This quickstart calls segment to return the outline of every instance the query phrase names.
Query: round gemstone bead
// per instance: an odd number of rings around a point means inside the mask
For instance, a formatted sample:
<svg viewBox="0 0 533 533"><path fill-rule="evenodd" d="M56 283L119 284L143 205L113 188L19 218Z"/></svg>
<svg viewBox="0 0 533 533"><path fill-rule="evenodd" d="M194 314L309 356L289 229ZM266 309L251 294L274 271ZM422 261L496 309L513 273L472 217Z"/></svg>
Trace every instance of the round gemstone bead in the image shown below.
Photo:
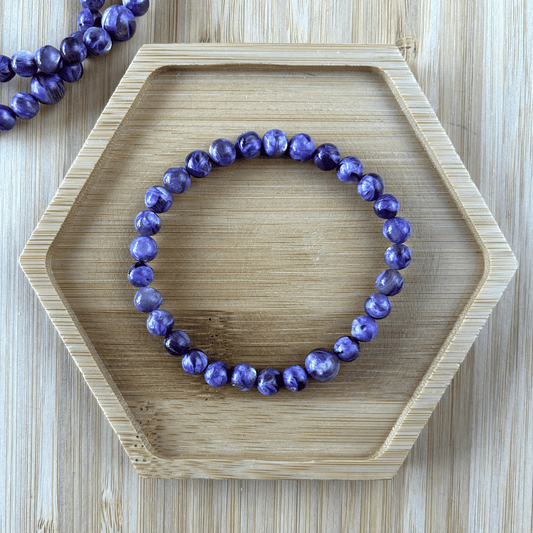
<svg viewBox="0 0 533 533"><path fill-rule="evenodd" d="M110 35L104 28L92 27L85 31L83 38L83 42L89 52L96 56L102 56L108 53L112 47L112 41Z"/></svg>
<svg viewBox="0 0 533 533"><path fill-rule="evenodd" d="M149 210L155 213L160 213L168 211L172 205L173 201L172 195L165 187L161 186L154 186L149 188L145 194L145 204Z"/></svg>
<svg viewBox="0 0 533 533"><path fill-rule="evenodd" d="M148 210L144 210L139 213L136 217L134 223L136 229L140 235L150 236L158 233L161 227L161 221L159 217L153 212Z"/></svg>
<svg viewBox="0 0 533 533"><path fill-rule="evenodd" d="M287 389L292 392L298 392L306 388L309 380L307 373L304 368L299 365L293 365L288 367L284 370L282 375L284 384Z"/></svg>
<svg viewBox="0 0 533 533"><path fill-rule="evenodd" d="M69 64L76 63L80 63L84 61L87 55L87 48L83 42L79 40L78 36L71 36L64 39L63 40L60 45L60 52L63 59L65 63Z"/></svg>
<svg viewBox="0 0 533 533"><path fill-rule="evenodd" d="M58 74L62 80L70 83L78 81L83 75L83 68L82 63L76 63L68 64L64 63L58 71Z"/></svg>
<svg viewBox="0 0 533 533"><path fill-rule="evenodd" d="M191 375L196 375L200 374L204 372L208 365L208 359L205 353L196 349L194 349L184 354L181 362L183 370L187 373Z"/></svg>
<svg viewBox="0 0 533 533"><path fill-rule="evenodd" d="M50 74L38 73L31 79L30 88L32 94L39 102L50 105L56 104L58 102L62 99L65 93L65 88L63 80L59 76L58 74Z"/></svg>
<svg viewBox="0 0 533 533"><path fill-rule="evenodd" d="M161 305L163 300L161 294L155 289L151 287L140 287L137 291L134 297L134 304L137 309L142 312L151 312L157 310Z"/></svg>
<svg viewBox="0 0 533 533"><path fill-rule="evenodd" d="M102 8L105 2L105 0L80 0L80 4L84 7L86 8L98 10Z"/></svg>
<svg viewBox="0 0 533 533"><path fill-rule="evenodd" d="M204 374L204 379L210 386L215 387L220 387L225 385L228 383L229 377L230 367L225 363L221 361L216 361L216 362L209 364Z"/></svg>
<svg viewBox="0 0 533 533"><path fill-rule="evenodd" d="M35 55L35 60L39 70L45 73L50 74L57 72L60 67L61 59L61 53L54 46L47 45L38 49Z"/></svg>
<svg viewBox="0 0 533 533"><path fill-rule="evenodd" d="M11 66L11 58L4 55L0 55L0 82L4 83L9 81L15 76L15 72L13 70Z"/></svg>
<svg viewBox="0 0 533 533"><path fill-rule="evenodd" d="M188 173L193 176L197 178L202 178L208 175L212 168L212 163L208 154L204 151L200 150L197 150L187 155L185 159L185 167Z"/></svg>
<svg viewBox="0 0 533 533"><path fill-rule="evenodd" d="M84 31L92 27L101 27L102 17L101 13L97 10L89 8L83 8L79 13L77 19L77 24L80 30Z"/></svg>
<svg viewBox="0 0 533 533"><path fill-rule="evenodd" d="M147 318L147 328L150 333L155 336L165 336L172 331L174 324L174 318L172 314L166 310L158 309L159 310L152 311Z"/></svg>
<svg viewBox="0 0 533 533"><path fill-rule="evenodd" d="M385 252L384 257L385 262L390 269L399 270L406 268L411 262L412 257L410 249L406 245L402 244L394 244L388 248Z"/></svg>
<svg viewBox="0 0 533 533"><path fill-rule="evenodd" d="M364 175L361 179L358 184L358 192L363 200L368 201L374 201L378 199L383 193L384 188L384 184L382 178L376 174L370 173Z"/></svg>
<svg viewBox="0 0 533 533"><path fill-rule="evenodd" d="M348 362L354 361L359 356L360 352L360 346L358 340L351 336L344 336L339 338L336 342L334 346L334 353L341 361Z"/></svg>
<svg viewBox="0 0 533 533"><path fill-rule="evenodd" d="M6 131L11 130L15 126L17 118L15 113L10 107L0 104L0 131Z"/></svg>
<svg viewBox="0 0 533 533"><path fill-rule="evenodd" d="M31 77L36 73L38 69L37 64L35 60L34 54L28 51L22 50L14 53L11 59L11 67L13 71L17 74L22 77Z"/></svg>
<svg viewBox="0 0 533 533"><path fill-rule="evenodd" d="M396 217L386 221L383 226L383 234L389 241L393 243L398 244L402 243L409 239L411 232L411 228L410 223L405 219L400 217Z"/></svg>
<svg viewBox="0 0 533 533"><path fill-rule="evenodd" d="M365 303L365 310L367 314L371 317L375 319L382 319L386 317L390 314L392 306L390 299L385 295L379 292L373 294L369 296Z"/></svg>
<svg viewBox="0 0 533 533"><path fill-rule="evenodd" d="M376 215L381 218L386 219L390 219L394 218L398 214L399 208L399 202L394 196L389 194L385 194L380 196L374 203L373 209Z"/></svg>
<svg viewBox="0 0 533 533"><path fill-rule="evenodd" d="M351 329L351 333L354 338L360 342L369 342L373 340L377 335L378 331L378 326L374 318L366 315L363 315L356 318L352 323Z"/></svg>
<svg viewBox="0 0 533 533"><path fill-rule="evenodd" d="M246 363L242 363L237 365L234 369L231 378L231 384L239 390L243 391L247 391L253 388L256 382L257 378L257 371L250 365Z"/></svg>
<svg viewBox="0 0 533 533"><path fill-rule="evenodd" d="M260 136L256 132L252 131L246 131L237 137L235 145L237 156L240 158L253 158L259 155L261 150L262 142Z"/></svg>
<svg viewBox="0 0 533 533"><path fill-rule="evenodd" d="M313 155L315 151L315 143L312 137L307 134L303 133L299 133L292 137L289 143L289 154L292 159L303 162L310 160Z"/></svg>
<svg viewBox="0 0 533 533"><path fill-rule="evenodd" d="M389 269L381 272L377 277L375 285L377 290L382 294L389 296L393 296L397 294L402 290L404 282L402 276L397 270Z"/></svg>
<svg viewBox="0 0 533 533"><path fill-rule="evenodd" d="M314 162L317 167L322 170L327 171L334 170L340 162L340 153L337 147L332 144L326 143L317 147L314 156Z"/></svg>
<svg viewBox="0 0 533 533"><path fill-rule="evenodd" d="M190 349L190 339L186 332L179 330L174 330L167 334L164 340L164 346L167 351L172 355L177 356L182 356L186 354ZM204 370L202 369L200 372Z"/></svg>
<svg viewBox="0 0 533 533"><path fill-rule="evenodd" d="M109 7L104 11L101 22L102 26L108 33L114 41L126 41L132 38L136 30L136 23L134 14L126 7L117 4Z"/></svg>
<svg viewBox="0 0 533 533"><path fill-rule="evenodd" d="M123 5L131 11L135 17L139 17L144 15L148 11L149 7L149 0L123 0Z"/></svg>
<svg viewBox="0 0 533 533"><path fill-rule="evenodd" d="M148 262L152 260L156 257L158 251L157 247L157 243L150 237L141 235L133 239L130 245L130 252L133 258L138 261Z"/></svg>
<svg viewBox="0 0 533 533"><path fill-rule="evenodd" d="M188 172L182 167L173 167L166 171L163 177L163 183L165 188L170 192L174 194L180 194L188 190L190 186L191 182L191 178Z"/></svg>
<svg viewBox="0 0 533 533"><path fill-rule="evenodd" d="M323 349L316 349L308 354L305 360L305 368L309 376L319 381L328 381L334 378L338 373L340 369L340 362L338 358L335 354Z"/></svg>
<svg viewBox="0 0 533 533"><path fill-rule="evenodd" d="M138 287L146 287L153 281L154 277L154 272L152 268L144 263L140 261L135 263L130 266L128 273L128 280L133 286Z"/></svg>
<svg viewBox="0 0 533 533"><path fill-rule="evenodd" d="M19 118L24 119L30 119L36 116L39 110L39 103L30 93L24 92L19 92L14 95L11 100L10 104L12 109Z"/></svg>
<svg viewBox="0 0 533 533"><path fill-rule="evenodd" d="M336 171L337 177L343 182L354 182L358 183L363 175L363 166L360 160L353 156L349 156L342 159L339 164Z"/></svg>
<svg viewBox="0 0 533 533"><path fill-rule="evenodd" d="M272 129L264 134L262 143L265 154L270 157L277 157L281 156L285 154L288 148L288 139L285 133L278 129Z"/></svg>
<svg viewBox="0 0 533 533"><path fill-rule="evenodd" d="M279 390L283 384L283 379L279 371L272 368L268 368L260 372L257 378L257 387L260 393L267 396L271 396L276 394Z"/></svg>
<svg viewBox="0 0 533 533"><path fill-rule="evenodd" d="M74 39L78 40L82 45L83 43L83 38L85 31L85 30L78 30L74 32L68 37L76 38Z"/></svg>
<svg viewBox="0 0 533 533"><path fill-rule="evenodd" d="M225 167L229 165L235 161L236 157L236 151L235 147L233 143L227 139L222 138L217 140L213 141L209 148L209 154L213 162L219 166Z"/></svg>

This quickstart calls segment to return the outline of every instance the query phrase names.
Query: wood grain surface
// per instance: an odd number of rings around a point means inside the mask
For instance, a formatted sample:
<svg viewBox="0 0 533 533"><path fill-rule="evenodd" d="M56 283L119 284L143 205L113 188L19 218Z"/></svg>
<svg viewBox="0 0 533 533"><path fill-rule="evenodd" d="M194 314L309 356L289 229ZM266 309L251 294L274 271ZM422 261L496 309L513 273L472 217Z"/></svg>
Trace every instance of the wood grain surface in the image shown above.
<svg viewBox="0 0 533 533"><path fill-rule="evenodd" d="M530 258L527 220L531 213L531 84L527 63L532 51L532 15L525 2L494 2L484 8L461 2L287 2L242 2L155 2L150 13L138 22L139 30L132 41L118 46L105 59L89 62L83 79L69 88L67 96L58 106L44 109L37 118L0 137L4 266L2 291L1 354L1 392L3 411L0 423L2 449L0 531L124 531L530 531L532 526L532 430L528 423L532 404ZM16 262L19 254L140 44L147 42L195 42L390 43L399 46L521 263L521 267L398 474L392 480L368 482L140 480ZM2 19L1 52L9 55L20 48L33 50L45 43L56 44L73 29L78 6L73 2L60 7L26 1L0 4ZM11 94L28 83L14 81L2 87L2 103L7 103Z"/></svg>

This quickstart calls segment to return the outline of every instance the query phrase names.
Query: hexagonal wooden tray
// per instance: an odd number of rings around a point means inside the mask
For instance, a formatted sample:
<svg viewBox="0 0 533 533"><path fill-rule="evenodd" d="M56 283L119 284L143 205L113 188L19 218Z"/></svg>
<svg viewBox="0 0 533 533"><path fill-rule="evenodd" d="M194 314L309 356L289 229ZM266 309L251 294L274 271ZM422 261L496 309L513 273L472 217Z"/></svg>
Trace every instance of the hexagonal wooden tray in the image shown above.
<svg viewBox="0 0 533 533"><path fill-rule="evenodd" d="M141 476L155 477L376 479L394 476L517 267L514 256L398 50L391 46L185 45L149 45L138 53L20 257L22 266ZM131 259L127 248L134 235L133 218L143 207L144 190L159 181L167 167L182 165L186 155L220 137L234 138L248 128L262 133L275 126L292 135L308 131L318 143L333 142L344 155L358 155L367 170L383 175L387 190L401 199L401 213L413 224L413 263L405 272L405 290L393 298L393 314L380 323L380 333L353 364L344 364L338 378L328 383L313 382L302 394L283 391L271 398L229 387L214 389L183 372L180 365L144 327L144 316L131 305L134 291L125 278ZM349 332L352 319L360 313L383 263L387 243L380 234L381 222L352 186L308 164L260 158L217 169L175 199L173 208L163 216L163 230L156 236L161 251L153 264L164 305L191 336L193 345L232 364L247 361L260 368L302 363L307 353L317 347L331 347L338 337Z"/></svg>

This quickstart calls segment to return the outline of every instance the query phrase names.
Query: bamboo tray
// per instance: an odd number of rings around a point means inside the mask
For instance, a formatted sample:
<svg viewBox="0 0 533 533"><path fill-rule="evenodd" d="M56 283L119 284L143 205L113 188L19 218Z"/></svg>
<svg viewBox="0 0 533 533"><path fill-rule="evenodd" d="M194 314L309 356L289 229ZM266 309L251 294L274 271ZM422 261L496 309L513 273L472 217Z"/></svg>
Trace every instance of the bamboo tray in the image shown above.
<svg viewBox="0 0 533 533"><path fill-rule="evenodd" d="M515 258L398 50L391 46L185 45L148 45L141 49L107 106L23 252L21 264L140 475L151 477L374 479L394 476L517 267ZM405 290L393 298L393 313L380 324L380 333L353 364L344 364L338 378L326 384L313 383L299 395L284 390L270 398L228 387L213 389L182 371L181 366L144 327L144 317L132 305L134 290L124 278L132 261L127 248L134 235L133 218L143 207L144 190L159 182L167 167L180 166L190 150L205 149L216 137L234 138L248 128L261 134L275 126L292 135L304 130L318 143L335 143L343 155L358 155L367 171L382 174L388 191L401 199L401 215L411 220L414 262L405 272ZM205 179L195 181L162 218L154 286L164 295L163 307L177 316L177 326L189 333L194 346L233 365L245 361L259 368L302 363L307 353L316 347L331 347L338 337L349 333L352 319L360 314L378 273L385 268L382 255L387 245L371 206L358 197L356 188L308 164L260 158L216 169Z"/></svg>

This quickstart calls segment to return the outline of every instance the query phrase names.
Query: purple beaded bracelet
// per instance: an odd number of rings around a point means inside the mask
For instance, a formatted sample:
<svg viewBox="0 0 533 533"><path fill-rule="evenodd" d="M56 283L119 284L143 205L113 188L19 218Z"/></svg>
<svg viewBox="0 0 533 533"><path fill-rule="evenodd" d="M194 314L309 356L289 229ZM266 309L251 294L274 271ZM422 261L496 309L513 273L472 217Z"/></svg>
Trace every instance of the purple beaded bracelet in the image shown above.
<svg viewBox="0 0 533 533"><path fill-rule="evenodd" d="M125 41L133 37L136 30L136 18L145 14L149 7L149 0L122 0L122 5L111 5L101 15L100 11L106 0L80 0L82 7L77 19L79 29L63 40L58 49L50 45L43 46L34 54L28 51L17 51L11 58L0 54L0 82L8 82L16 75L27 78L31 77L30 92L18 92L11 99L10 106L0 104L0 131L8 131L14 127L18 118L27 120L36 116L41 104L57 104L65 94L65 82L71 83L79 80L83 75L82 63L87 56L101 56L107 54L112 46L112 41Z"/></svg>
<svg viewBox="0 0 533 533"><path fill-rule="evenodd" d="M360 355L360 343L372 341L378 333L377 321L389 316L392 306L389 297L397 294L403 289L403 278L399 271L407 267L411 261L411 251L404 243L411 235L411 226L407 220L397 216L400 202L391 194L384 194L384 183L379 175L371 173L363 174L363 166L358 158L351 156L341 159L339 151L333 144L323 144L315 148L314 140L308 134L300 133L289 140L283 131L273 128L261 138L256 132L246 131L233 143L227 139L217 139L210 145L208 152L197 150L186 156L184 167L169 168L163 177L163 185L150 187L145 194L145 209L136 216L134 224L139 234L130 244L130 252L136 262L129 267L128 280L138 289L134 297L134 304L140 311L148 313L147 328L152 335L163 337L164 348L173 356L181 356L182 370L191 375L203 374L206 382L212 387L220 387L230 383L239 390L245 391L257 387L260 393L268 396L275 395L283 386L293 392L302 391L307 385L310 377L318 381L329 381L338 374L341 362L352 362ZM364 305L366 313L352 320L351 335L341 336L334 345L333 350L317 349L307 354L304 365L291 365L281 372L272 368L258 371L246 362L232 368L224 362L216 360L210 362L206 354L191 347L190 338L184 331L174 328L174 317L170 312L160 309L163 299L160 293L150 285L154 278L154 273L148 263L157 256L157 245L152 236L160 231L161 221L158 215L170 209L174 194L181 194L190 188L191 177L202 178L208 175L214 166L226 167L239 158L253 158L262 153L269 157L278 157L288 154L293 160L305 162L312 159L318 168L325 171L335 170L339 179L344 182L357 184L358 192L364 201L374 202L374 213L384 220L383 234L392 244L385 252L384 259L388 268L379 274L375 283L377 292L369 296Z"/></svg>

